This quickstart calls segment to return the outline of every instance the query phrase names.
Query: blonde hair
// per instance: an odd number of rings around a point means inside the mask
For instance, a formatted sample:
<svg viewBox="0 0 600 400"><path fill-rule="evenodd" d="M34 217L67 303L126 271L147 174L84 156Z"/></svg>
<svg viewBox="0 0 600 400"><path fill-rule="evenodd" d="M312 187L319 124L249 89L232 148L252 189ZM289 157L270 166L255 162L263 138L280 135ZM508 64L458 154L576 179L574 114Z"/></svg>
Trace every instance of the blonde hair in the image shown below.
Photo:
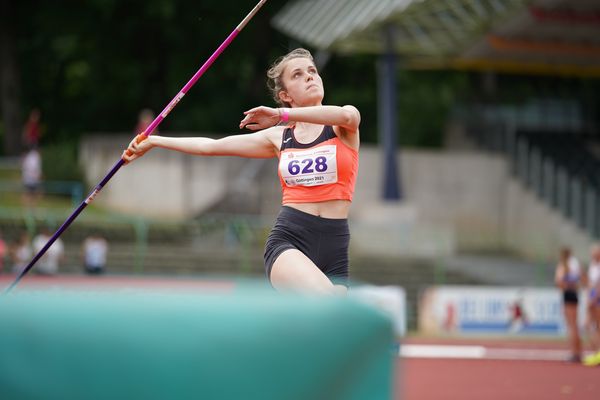
<svg viewBox="0 0 600 400"><path fill-rule="evenodd" d="M288 107L291 105L279 99L279 92L285 89L282 79L283 72L288 61L297 58L306 58L310 60L314 63L314 59L311 53L307 50L303 48L297 48L283 56L279 57L273 64L267 72L267 85L276 103L281 106Z"/></svg>

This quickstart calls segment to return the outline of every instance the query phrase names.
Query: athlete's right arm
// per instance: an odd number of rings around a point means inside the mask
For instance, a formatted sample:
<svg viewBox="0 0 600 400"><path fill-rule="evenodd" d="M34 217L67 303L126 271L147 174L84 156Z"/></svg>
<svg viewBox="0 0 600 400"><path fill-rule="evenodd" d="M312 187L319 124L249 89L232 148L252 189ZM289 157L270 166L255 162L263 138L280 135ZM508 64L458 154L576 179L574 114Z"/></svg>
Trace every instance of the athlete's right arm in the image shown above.
<svg viewBox="0 0 600 400"><path fill-rule="evenodd" d="M125 162L130 162L140 157L154 147L159 147L178 151L194 155L209 156L237 156L251 158L269 158L277 156L277 148L275 143L278 143L277 137L280 136L282 127L274 127L250 134L233 135L218 139L214 139L203 137L180 137L150 136L137 143L137 137L132 140L127 149L123 153L122 157Z"/></svg>

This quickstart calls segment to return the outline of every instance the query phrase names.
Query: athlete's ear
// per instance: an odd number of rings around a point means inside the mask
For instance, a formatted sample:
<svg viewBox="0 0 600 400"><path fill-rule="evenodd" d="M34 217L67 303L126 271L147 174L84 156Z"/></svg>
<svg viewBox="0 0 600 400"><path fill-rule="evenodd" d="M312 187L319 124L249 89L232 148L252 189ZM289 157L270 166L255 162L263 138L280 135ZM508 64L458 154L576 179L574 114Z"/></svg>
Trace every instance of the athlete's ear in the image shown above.
<svg viewBox="0 0 600 400"><path fill-rule="evenodd" d="M285 104L291 104L292 100L292 99L286 91L283 90L279 92L278 96L281 101Z"/></svg>

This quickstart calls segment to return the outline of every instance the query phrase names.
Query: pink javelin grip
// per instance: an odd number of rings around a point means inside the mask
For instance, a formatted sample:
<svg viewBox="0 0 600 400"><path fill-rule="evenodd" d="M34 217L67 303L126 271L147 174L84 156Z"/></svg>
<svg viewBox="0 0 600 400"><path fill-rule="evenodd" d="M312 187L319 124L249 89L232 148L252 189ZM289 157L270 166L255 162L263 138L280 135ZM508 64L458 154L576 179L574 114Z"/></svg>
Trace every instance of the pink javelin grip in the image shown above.
<svg viewBox="0 0 600 400"><path fill-rule="evenodd" d="M189 90L214 62L267 1L268 0L260 0L252 10L230 34L225 40L200 68L180 91L151 123L146 130L137 136L138 143L150 135L168 115ZM21 270L15 280L5 291L5 293L10 292L44 254L58 238L70 225L89 203L90 204L106 184L125 163L121 157L102 180L88 196L59 228L38 253L33 258L26 267Z"/></svg>

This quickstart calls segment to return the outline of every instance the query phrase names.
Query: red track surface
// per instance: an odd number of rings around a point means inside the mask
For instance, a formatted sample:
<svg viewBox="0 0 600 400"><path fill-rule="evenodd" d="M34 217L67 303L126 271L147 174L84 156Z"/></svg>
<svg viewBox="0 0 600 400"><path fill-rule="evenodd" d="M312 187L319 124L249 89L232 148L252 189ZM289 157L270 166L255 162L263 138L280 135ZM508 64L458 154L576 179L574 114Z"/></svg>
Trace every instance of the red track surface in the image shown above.
<svg viewBox="0 0 600 400"><path fill-rule="evenodd" d="M480 359L443 359L405 358L396 362L396 398L406 400L447 400L482 400L535 399L545 400L560 399L595 400L600 399L600 367L595 368L559 361L498 360ZM542 349L565 349L560 343L542 340L538 342L529 339L517 342L510 340L462 340L409 339L406 343L417 344L472 344L494 348Z"/></svg>

